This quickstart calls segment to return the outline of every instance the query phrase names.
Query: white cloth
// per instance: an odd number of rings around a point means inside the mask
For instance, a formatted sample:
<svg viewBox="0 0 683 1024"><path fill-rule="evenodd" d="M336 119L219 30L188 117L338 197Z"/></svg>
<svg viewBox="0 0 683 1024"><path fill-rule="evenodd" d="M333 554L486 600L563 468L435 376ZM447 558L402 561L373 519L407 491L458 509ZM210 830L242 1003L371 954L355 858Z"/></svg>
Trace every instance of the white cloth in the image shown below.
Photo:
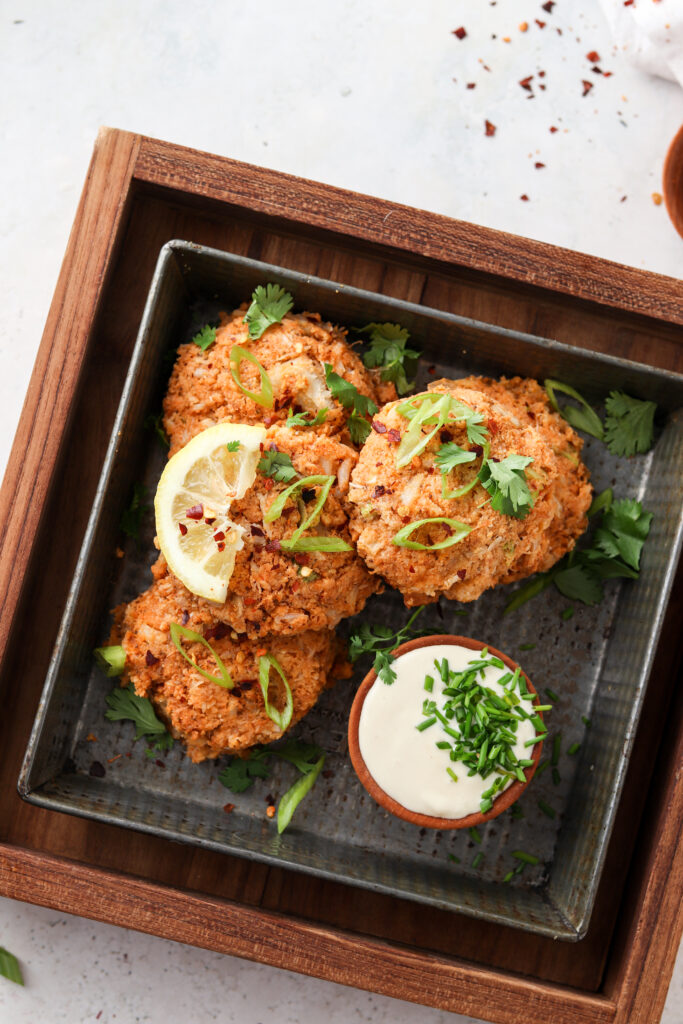
<svg viewBox="0 0 683 1024"><path fill-rule="evenodd" d="M676 81L683 86L683 0L635 0L630 6L624 6L623 0L599 0L609 23L617 46L635 64L648 73Z"/></svg>

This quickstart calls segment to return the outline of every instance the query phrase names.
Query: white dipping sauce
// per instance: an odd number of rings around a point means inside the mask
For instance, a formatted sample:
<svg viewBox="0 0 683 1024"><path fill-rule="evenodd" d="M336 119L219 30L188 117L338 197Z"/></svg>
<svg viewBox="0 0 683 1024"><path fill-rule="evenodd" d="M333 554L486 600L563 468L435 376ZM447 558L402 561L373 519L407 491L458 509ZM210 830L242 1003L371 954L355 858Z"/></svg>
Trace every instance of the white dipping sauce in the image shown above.
<svg viewBox="0 0 683 1024"><path fill-rule="evenodd" d="M358 736L360 752L370 774L384 791L407 810L431 816L457 819L479 811L482 795L498 776L494 772L485 779L477 774L468 777L466 767L461 761L451 761L448 749L439 749L435 743L446 740L455 741L445 733L439 722L421 732L416 728L425 718L422 713L423 701L428 698L436 700L439 709L448 698L441 695L445 686L434 663L446 657L451 671L461 672L468 668L468 662L481 659L481 652L456 645L430 645L405 653L391 663L397 677L390 686L377 679L366 695L361 711ZM518 759L530 758L533 746L524 747L537 733L530 719L519 720L512 749ZM503 697L505 691L498 681L510 669L487 666L477 681ZM434 679L433 691L429 694L424 688L426 675ZM454 718L448 721L449 728L459 732L458 722ZM531 713L532 703L524 701L522 706ZM456 783L448 772L449 768L458 776ZM498 795L514 781L509 779Z"/></svg>

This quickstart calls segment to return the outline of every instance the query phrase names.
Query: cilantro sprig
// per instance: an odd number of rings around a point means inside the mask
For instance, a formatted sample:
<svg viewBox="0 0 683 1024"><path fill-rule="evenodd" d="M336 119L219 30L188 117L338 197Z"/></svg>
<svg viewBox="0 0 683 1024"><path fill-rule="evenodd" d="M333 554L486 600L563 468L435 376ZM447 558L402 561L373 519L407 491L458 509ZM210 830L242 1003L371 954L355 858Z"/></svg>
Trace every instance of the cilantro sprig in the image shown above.
<svg viewBox="0 0 683 1024"><path fill-rule="evenodd" d="M140 483L136 483L133 488L133 492L130 503L121 515L120 524L121 531L128 537L138 541L141 524L144 516L150 509L150 505L148 501L148 491L145 485Z"/></svg>
<svg viewBox="0 0 683 1024"><path fill-rule="evenodd" d="M203 351L206 351L215 341L217 328L208 324L202 327L200 331L195 334L191 340L196 345Z"/></svg>
<svg viewBox="0 0 683 1024"><path fill-rule="evenodd" d="M279 745L252 749L249 756L245 758L233 758L218 776L220 782L233 793L239 794L248 790L256 779L270 778L271 770L267 760L272 757L276 757L291 764L301 773L301 777L288 789L279 801L277 816L278 833L282 833L289 824L298 805L312 788L316 781L325 762L325 754L319 747L291 739Z"/></svg>
<svg viewBox="0 0 683 1024"><path fill-rule="evenodd" d="M526 480L525 469L533 460L529 457L516 454L511 454L497 462L491 459L485 460L478 474L479 480L484 488L491 496L491 506L494 510L518 519L524 519L530 512L534 502L533 495Z"/></svg>
<svg viewBox="0 0 683 1024"><path fill-rule="evenodd" d="M613 455L627 457L646 452L652 447L654 436L654 418L657 408L656 403L634 398L619 390L611 391L605 402L606 415L604 423L583 396L570 386L554 380L545 380L545 386L551 405L570 425L603 441ZM579 407L566 404L560 408L555 392L564 393L579 403Z"/></svg>
<svg viewBox="0 0 683 1024"><path fill-rule="evenodd" d="M349 658L353 664L362 656L368 654L374 655L373 667L378 676L385 684L390 685L396 678L396 673L393 669L391 655L394 650L409 639L419 635L424 631L412 630L412 624L426 606L420 606L412 615L403 627L396 632L387 626L362 623L358 630L350 635L349 642Z"/></svg>
<svg viewBox="0 0 683 1024"><path fill-rule="evenodd" d="M324 363L325 375L327 387L332 395L350 414L347 420L347 425L353 442L359 445L363 444L370 432L371 427L367 417L373 417L378 411L378 407L371 399L360 393L352 383L335 372L331 364Z"/></svg>
<svg viewBox="0 0 683 1024"><path fill-rule="evenodd" d="M149 742L153 741L154 748L160 750L169 750L173 745L173 738L168 732L165 725L157 717L150 701L146 698L136 694L132 684L125 688L117 687L104 698L109 708L104 714L109 721L130 720L135 724L135 740L145 737Z"/></svg>
<svg viewBox="0 0 683 1024"><path fill-rule="evenodd" d="M381 368L380 376L382 381L394 383L398 394L401 396L413 390L416 370L420 351L406 347L409 336L409 332L398 324L373 322L358 330L358 333L370 333L369 346L363 354L363 361L367 368Z"/></svg>
<svg viewBox="0 0 683 1024"><path fill-rule="evenodd" d="M287 420L285 425L290 428L311 428L320 425L325 422L327 415L327 409L321 409L315 413L301 412L294 414L290 407Z"/></svg>
<svg viewBox="0 0 683 1024"><path fill-rule="evenodd" d="M505 609L506 614L515 610L552 584L566 597L590 606L600 603L604 595L603 582L610 579L621 578L638 579L642 549L648 536L653 516L635 499L623 499L613 502L611 489L596 497L589 513L601 517L588 545L568 553L550 570L533 577L515 592Z"/></svg>
<svg viewBox="0 0 683 1024"><path fill-rule="evenodd" d="M297 478L298 474L293 465L290 457L287 453L272 449L263 452L263 454L257 465L258 471L265 476L273 479L279 482L287 483Z"/></svg>
<svg viewBox="0 0 683 1024"><path fill-rule="evenodd" d="M248 332L251 339L256 341L273 324L281 321L293 305L293 296L279 285L271 283L264 286L258 286L252 294L252 301L243 320L248 326Z"/></svg>

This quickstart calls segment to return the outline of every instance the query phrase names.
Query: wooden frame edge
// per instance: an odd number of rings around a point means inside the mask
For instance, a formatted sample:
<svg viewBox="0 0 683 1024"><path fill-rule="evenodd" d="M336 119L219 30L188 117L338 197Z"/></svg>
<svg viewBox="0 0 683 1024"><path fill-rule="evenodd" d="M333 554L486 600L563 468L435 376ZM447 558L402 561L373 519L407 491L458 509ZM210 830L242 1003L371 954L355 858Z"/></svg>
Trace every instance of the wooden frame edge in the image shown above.
<svg viewBox="0 0 683 1024"><path fill-rule="evenodd" d="M315 228L337 232L366 244L374 244L510 279L629 312L683 324L683 281L627 266L582 253L320 183L149 138L142 138L133 176L141 183L209 198ZM250 189L250 180L258 170L259 190L257 194Z"/></svg>
<svg viewBox="0 0 683 1024"><path fill-rule="evenodd" d="M490 1016L501 1024L515 1024L528 1019L554 1019L579 1024L606 1024L615 1020L616 1006L611 1000L429 954L421 954L405 948L265 910L165 887L28 850L20 850L0 844L0 886L5 896L178 941L413 1002L465 1014Z"/></svg>

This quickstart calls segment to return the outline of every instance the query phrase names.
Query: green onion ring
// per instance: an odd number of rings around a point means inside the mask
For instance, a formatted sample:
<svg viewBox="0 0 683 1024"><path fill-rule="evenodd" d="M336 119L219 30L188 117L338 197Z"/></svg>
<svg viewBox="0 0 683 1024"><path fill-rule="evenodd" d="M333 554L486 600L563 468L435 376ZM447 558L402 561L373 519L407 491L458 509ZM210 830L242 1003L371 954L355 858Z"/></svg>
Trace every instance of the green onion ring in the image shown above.
<svg viewBox="0 0 683 1024"><path fill-rule="evenodd" d="M227 669L221 659L208 641L198 633L177 623L170 623L170 639L182 657L198 672L206 679L225 689L230 689L234 688L234 683ZM220 677L211 674L197 665L196 661L187 654L180 641L181 637L189 641L200 643L210 651L221 673Z"/></svg>
<svg viewBox="0 0 683 1024"><path fill-rule="evenodd" d="M302 521L290 539L293 541L298 540L303 532L312 526L324 506L335 478L333 475L319 475L306 477L296 481L282 492L269 508L264 517L264 522L272 522L278 519L282 514L286 503L289 498L302 488L319 486L321 489L314 507L310 515Z"/></svg>
<svg viewBox="0 0 683 1024"><path fill-rule="evenodd" d="M293 709L293 697L288 683L281 666L274 656L268 653L259 657L259 683L263 696L266 713L282 732L286 730L291 721ZM277 671L284 685L286 693L285 709L281 713L269 703L268 696L270 669L272 665Z"/></svg>
<svg viewBox="0 0 683 1024"><path fill-rule="evenodd" d="M110 646L99 647L94 650L95 657L100 668L104 670L107 676L112 677L121 675L125 666L126 655L123 647L119 645L108 645Z"/></svg>
<svg viewBox="0 0 683 1024"><path fill-rule="evenodd" d="M264 368L251 352L239 345L234 345L230 351L230 372L235 383L242 393L264 408L272 409L274 405L273 391L271 382ZM261 391L253 392L247 389L241 382L239 374L241 363L245 359L257 367L261 380Z"/></svg>
<svg viewBox="0 0 683 1024"><path fill-rule="evenodd" d="M445 517L435 517L418 520L409 524L397 532L392 539L392 545L417 550L428 550L432 551L439 550L449 547L462 540L471 532L472 527L453 519ZM423 525L431 523L443 523L452 527L455 532L445 540L432 545L427 545L408 540L412 533Z"/></svg>
<svg viewBox="0 0 683 1024"><path fill-rule="evenodd" d="M545 379L544 383L546 392L551 405L571 426L584 431L599 439L604 437L604 428L601 420L586 400L575 389L570 386L552 379ZM577 421L572 413L573 407L567 404L562 410L555 396L556 391L566 394L580 403L584 407L588 424L584 421Z"/></svg>
<svg viewBox="0 0 683 1024"><path fill-rule="evenodd" d="M442 489L441 494L442 498L449 500L459 498L463 496L471 490L476 484L479 478L478 471L474 476L472 480L467 484L450 492L446 491L447 478L448 474L442 471L441 473L442 479ZM484 442L482 458L482 465L489 456L490 446L488 442Z"/></svg>
<svg viewBox="0 0 683 1024"><path fill-rule="evenodd" d="M312 535L314 536L285 539L279 542L281 548L288 551L301 552L317 551L328 552L337 552L352 551L353 547L341 538Z"/></svg>

